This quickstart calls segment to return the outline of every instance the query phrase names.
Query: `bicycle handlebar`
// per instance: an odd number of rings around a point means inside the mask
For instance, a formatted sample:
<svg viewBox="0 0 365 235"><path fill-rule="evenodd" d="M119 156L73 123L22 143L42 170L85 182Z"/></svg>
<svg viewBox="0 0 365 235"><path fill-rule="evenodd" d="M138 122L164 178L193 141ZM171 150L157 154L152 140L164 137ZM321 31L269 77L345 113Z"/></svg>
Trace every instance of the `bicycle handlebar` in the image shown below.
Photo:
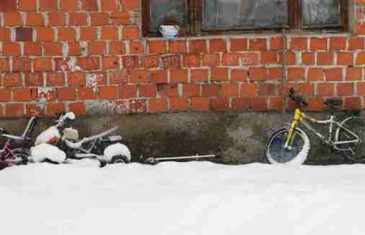
<svg viewBox="0 0 365 235"><path fill-rule="evenodd" d="M290 88L288 97L292 99L298 106L308 106L308 105L307 101L306 101L304 96L301 96L295 95L295 91L294 88Z"/></svg>

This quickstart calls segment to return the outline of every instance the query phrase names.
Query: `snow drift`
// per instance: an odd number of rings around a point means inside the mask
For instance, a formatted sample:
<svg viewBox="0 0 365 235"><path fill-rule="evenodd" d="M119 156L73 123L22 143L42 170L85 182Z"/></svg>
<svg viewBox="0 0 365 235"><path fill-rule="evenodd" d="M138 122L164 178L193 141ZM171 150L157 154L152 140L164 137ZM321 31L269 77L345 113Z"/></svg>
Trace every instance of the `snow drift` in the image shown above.
<svg viewBox="0 0 365 235"><path fill-rule="evenodd" d="M365 189L365 165L357 165L322 167L299 166L291 167L255 164L243 166L224 166L207 163L162 163L155 166L149 166L137 164L125 164L110 165L105 168L89 167L73 165L52 165L44 163L10 168L0 171L0 194L3 202L0 215L1 231L5 235L32 234L44 235L57 234L78 235L82 234L95 235L105 234L112 235L116 234L191 235L279 234L284 235L365 234L365 224L363 220Z"/></svg>

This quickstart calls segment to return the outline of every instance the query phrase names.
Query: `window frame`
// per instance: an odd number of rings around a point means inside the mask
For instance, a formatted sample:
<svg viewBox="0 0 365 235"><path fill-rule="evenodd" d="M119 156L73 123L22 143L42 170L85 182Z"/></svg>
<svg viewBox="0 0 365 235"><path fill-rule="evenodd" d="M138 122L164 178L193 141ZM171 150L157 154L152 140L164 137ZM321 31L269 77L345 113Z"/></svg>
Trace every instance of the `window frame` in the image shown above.
<svg viewBox="0 0 365 235"><path fill-rule="evenodd" d="M339 0L340 6L340 11L342 24L338 26L331 25L325 26L305 26L302 21L301 0L288 0L288 25L283 27L270 27L250 28L246 27L234 28L226 28L210 30L204 30L202 27L203 8L202 0L185 0L187 5L187 25L182 27L180 34L182 36L193 36L216 35L230 33L246 33L262 31L266 32L271 31L277 32L285 28L289 31L307 32L310 31L342 32L347 32L349 28L349 18L350 0ZM142 3L142 29L143 35L149 37L160 36L158 33L149 31L150 21L150 0L144 0Z"/></svg>

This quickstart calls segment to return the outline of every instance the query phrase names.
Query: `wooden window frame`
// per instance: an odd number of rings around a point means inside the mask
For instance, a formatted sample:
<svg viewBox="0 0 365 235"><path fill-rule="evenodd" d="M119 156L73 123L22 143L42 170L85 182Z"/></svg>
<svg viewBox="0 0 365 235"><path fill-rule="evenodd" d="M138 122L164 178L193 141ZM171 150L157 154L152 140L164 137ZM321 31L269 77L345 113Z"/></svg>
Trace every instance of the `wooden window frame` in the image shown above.
<svg viewBox="0 0 365 235"><path fill-rule="evenodd" d="M234 29L230 28L213 30L202 30L202 4L203 0L185 0L187 5L187 25L181 29L180 35L185 36L199 36L217 34L236 33L240 33L264 31L280 31L283 27L275 28L242 28ZM338 26L329 25L331 26L305 26L302 24L301 5L301 0L288 0L288 24L285 28L290 31L318 31L341 32L346 32L349 28L349 6L350 0L339 0L340 4L342 24ZM150 22L150 7L149 0L142 0L142 28L144 36L159 36L159 33L150 32L149 28Z"/></svg>

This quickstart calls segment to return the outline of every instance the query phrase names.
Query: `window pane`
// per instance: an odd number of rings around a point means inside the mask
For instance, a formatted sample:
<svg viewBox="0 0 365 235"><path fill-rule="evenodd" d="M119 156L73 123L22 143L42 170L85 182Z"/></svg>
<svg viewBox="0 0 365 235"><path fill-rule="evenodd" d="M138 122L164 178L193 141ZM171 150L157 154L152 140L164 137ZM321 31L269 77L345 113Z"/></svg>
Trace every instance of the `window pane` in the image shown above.
<svg viewBox="0 0 365 235"><path fill-rule="evenodd" d="M302 0L302 6L303 24L306 26L328 26L332 25L336 26L341 25L341 20L340 5L338 0Z"/></svg>
<svg viewBox="0 0 365 235"><path fill-rule="evenodd" d="M270 28L281 27L287 25L288 17L288 9L287 0L204 0L203 7L203 29L209 30L210 29L223 29L246 28Z"/></svg>
<svg viewBox="0 0 365 235"><path fill-rule="evenodd" d="M172 21L177 23L181 26L185 25L186 17L186 1L184 0L150 0L150 20L151 22L150 27L150 31L155 32L157 32L160 25L166 23L166 21L170 22Z"/></svg>

